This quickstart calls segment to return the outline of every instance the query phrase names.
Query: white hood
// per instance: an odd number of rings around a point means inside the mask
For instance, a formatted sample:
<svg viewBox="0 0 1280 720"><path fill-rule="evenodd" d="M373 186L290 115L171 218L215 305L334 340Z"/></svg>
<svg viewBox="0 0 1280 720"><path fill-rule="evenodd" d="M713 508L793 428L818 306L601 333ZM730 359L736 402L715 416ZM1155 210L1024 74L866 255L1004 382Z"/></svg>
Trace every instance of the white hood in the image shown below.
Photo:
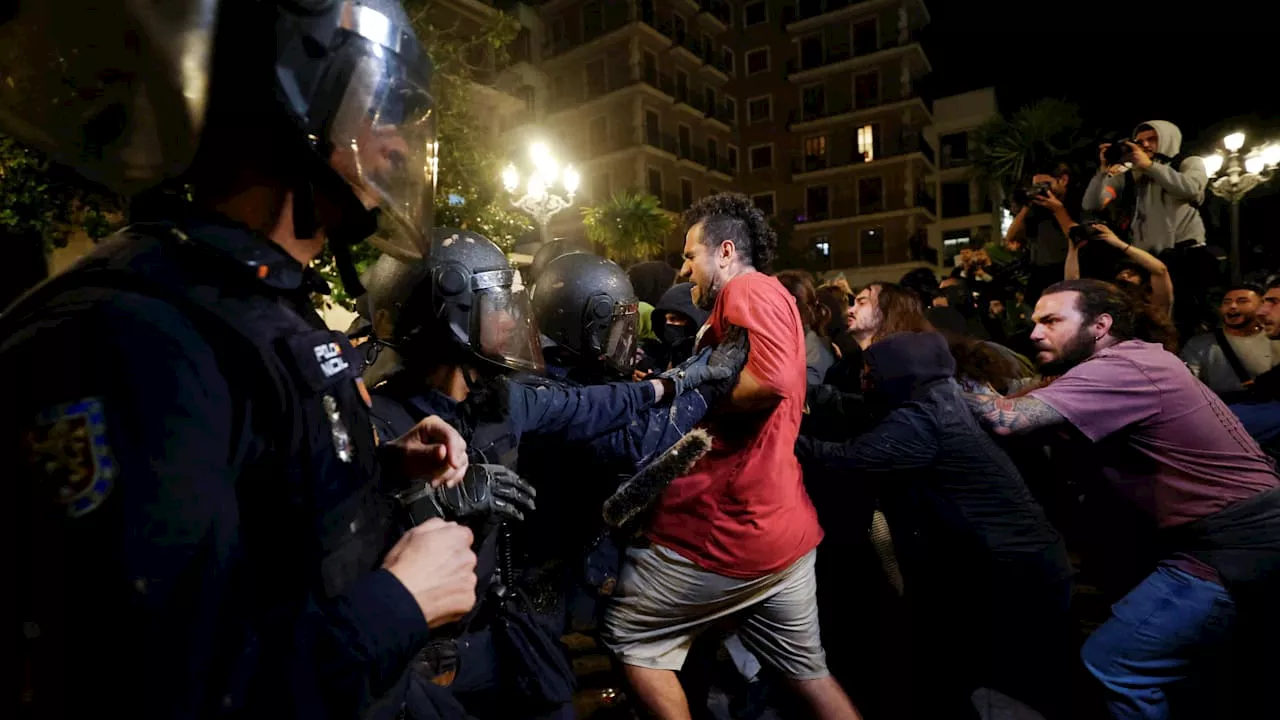
<svg viewBox="0 0 1280 720"><path fill-rule="evenodd" d="M1157 152L1168 158L1175 158L1181 151L1182 134L1179 128L1171 122L1160 120L1152 120L1144 123L1135 128L1133 137L1136 137L1140 128L1148 126L1155 130L1158 137Z"/></svg>

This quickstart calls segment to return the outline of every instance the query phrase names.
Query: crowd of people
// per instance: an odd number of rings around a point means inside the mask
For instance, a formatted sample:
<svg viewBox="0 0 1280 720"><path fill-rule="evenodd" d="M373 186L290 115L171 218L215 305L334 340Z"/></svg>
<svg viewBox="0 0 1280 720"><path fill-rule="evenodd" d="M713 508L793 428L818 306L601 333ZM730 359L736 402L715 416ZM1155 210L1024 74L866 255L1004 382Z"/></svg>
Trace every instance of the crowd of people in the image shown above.
<svg viewBox="0 0 1280 720"><path fill-rule="evenodd" d="M1101 166L1075 203L1070 167L1033 176L1005 242L964 252L954 274L941 280L928 268L861 288L815 284L805 272L770 273L778 239L762 212L740 193L704 197L685 213L681 268L623 268L579 248L549 249L522 273L481 233L431 224L437 148L430 62L396 0L308 3L228 3L164 17L131 3L77 62L93 68L142 63L127 94L84 93L82 111L32 116L66 80L26 87L36 101L3 108L2 125L99 180L124 184L181 167L181 191L150 194L131 208L131 225L0 315L0 369L20 382L0 423L15 571L8 652L14 717L348 717L432 720L573 717L577 674L563 644L569 630L596 638L612 657L630 711L671 720L708 716L713 686L730 694L733 717L903 718L1273 716L1280 564L1280 481L1273 462L1280 404L1280 285L1228 287L1218 330L1204 329L1203 161L1182 155L1176 126L1151 120L1118 148L1100 147ZM312 297L329 290L312 266L327 250L363 317L346 333L324 327ZM1116 599L1108 618L1080 642L1079 579ZM390 250L359 278L349 246L375 234ZM156 110L155 98L208 99L185 123ZM0 21L30 23L35 4Z"/></svg>

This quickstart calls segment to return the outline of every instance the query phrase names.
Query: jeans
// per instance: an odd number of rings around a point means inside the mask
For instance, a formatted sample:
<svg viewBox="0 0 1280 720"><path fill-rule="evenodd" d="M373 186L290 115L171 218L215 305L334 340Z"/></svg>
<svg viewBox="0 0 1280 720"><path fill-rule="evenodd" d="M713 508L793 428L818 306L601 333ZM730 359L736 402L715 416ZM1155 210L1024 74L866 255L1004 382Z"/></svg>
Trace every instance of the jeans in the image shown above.
<svg viewBox="0 0 1280 720"><path fill-rule="evenodd" d="M1169 689L1182 681L1212 673L1214 651L1220 647L1234 620L1236 606L1223 587L1172 567L1161 566L1112 607L1112 617L1087 640L1081 652L1086 667L1104 686L1111 716L1120 720L1154 720L1169 718Z"/></svg>

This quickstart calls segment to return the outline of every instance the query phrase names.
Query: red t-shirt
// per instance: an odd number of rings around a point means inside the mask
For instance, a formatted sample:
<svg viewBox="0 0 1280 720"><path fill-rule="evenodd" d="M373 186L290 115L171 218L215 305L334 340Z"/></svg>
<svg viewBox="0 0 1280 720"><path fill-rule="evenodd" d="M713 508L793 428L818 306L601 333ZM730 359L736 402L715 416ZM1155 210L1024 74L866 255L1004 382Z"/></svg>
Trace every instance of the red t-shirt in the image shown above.
<svg viewBox="0 0 1280 720"><path fill-rule="evenodd" d="M735 277L721 290L700 344L716 344L730 324L747 329L750 345L746 369L761 384L782 398L772 410L760 413L718 414L706 424L714 440L712 449L688 476L675 480L659 502L648 536L653 542L672 549L704 569L729 577L752 578L783 570L817 546L822 537L817 515L804 487L801 470L794 451L807 390L804 333L794 299L775 278L758 272Z"/></svg>

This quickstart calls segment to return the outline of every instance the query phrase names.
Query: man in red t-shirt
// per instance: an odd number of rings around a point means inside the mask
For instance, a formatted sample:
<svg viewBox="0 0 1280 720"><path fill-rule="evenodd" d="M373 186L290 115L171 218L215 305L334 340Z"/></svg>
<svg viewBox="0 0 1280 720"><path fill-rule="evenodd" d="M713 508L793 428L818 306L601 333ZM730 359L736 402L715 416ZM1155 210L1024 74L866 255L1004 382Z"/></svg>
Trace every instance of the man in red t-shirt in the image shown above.
<svg viewBox="0 0 1280 720"><path fill-rule="evenodd" d="M683 276L694 282L696 302L712 312L699 340L701 345L717 344L731 325L746 329L750 347L747 364L730 398L709 417L708 426L715 440L711 452L686 476L673 482L659 503L648 531L648 547L631 547L605 621L605 641L620 659L641 701L654 716L665 719L690 718L688 704L676 675L697 635L732 618L744 645L789 680L820 718L859 718L855 708L827 669L819 634L814 575L815 549L822 537L815 510L807 495L794 450L807 389L804 332L793 298L777 280L758 271L772 259L777 239L761 212L742 194L723 194L703 199L687 212Z"/></svg>

